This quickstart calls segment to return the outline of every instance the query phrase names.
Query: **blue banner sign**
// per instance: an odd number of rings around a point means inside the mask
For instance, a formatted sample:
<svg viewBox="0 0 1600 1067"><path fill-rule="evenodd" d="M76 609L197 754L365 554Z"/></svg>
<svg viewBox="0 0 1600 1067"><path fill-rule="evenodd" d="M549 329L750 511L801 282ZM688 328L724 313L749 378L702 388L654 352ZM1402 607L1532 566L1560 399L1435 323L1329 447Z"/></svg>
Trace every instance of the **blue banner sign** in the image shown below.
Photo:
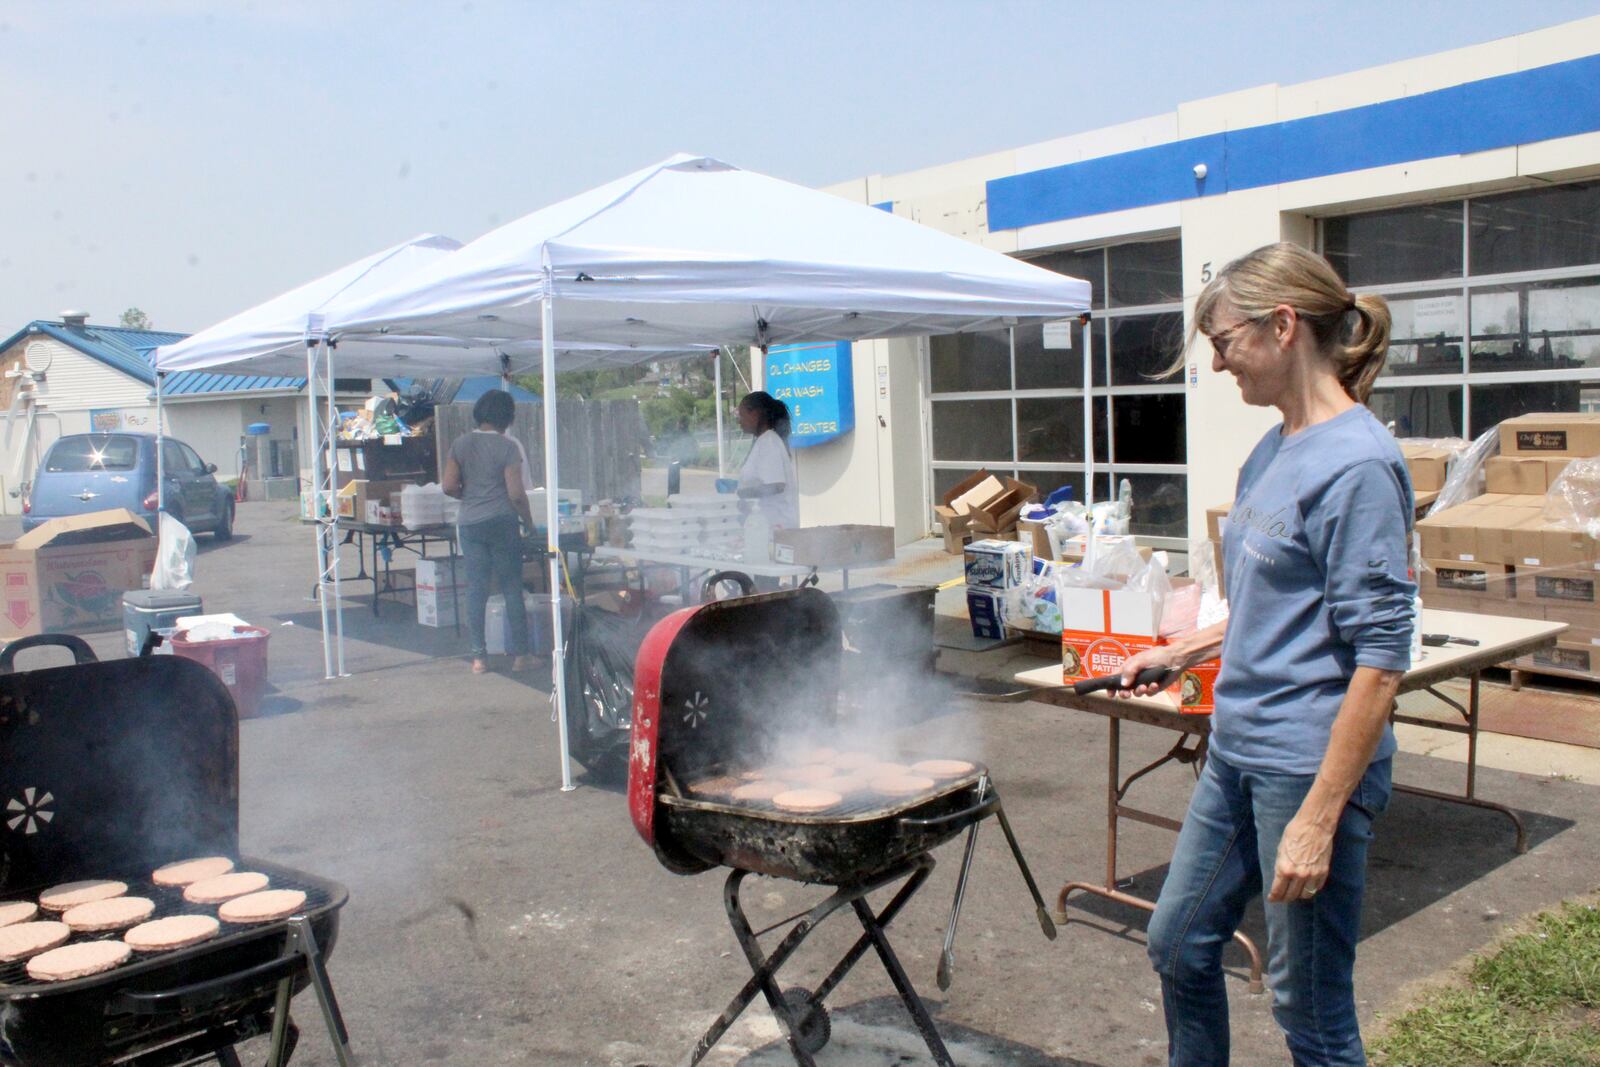
<svg viewBox="0 0 1600 1067"><path fill-rule="evenodd" d="M852 431L855 419L852 370L852 346L849 341L827 343L771 346L766 357L765 390L789 406L791 418L790 447L805 448L828 442Z"/></svg>

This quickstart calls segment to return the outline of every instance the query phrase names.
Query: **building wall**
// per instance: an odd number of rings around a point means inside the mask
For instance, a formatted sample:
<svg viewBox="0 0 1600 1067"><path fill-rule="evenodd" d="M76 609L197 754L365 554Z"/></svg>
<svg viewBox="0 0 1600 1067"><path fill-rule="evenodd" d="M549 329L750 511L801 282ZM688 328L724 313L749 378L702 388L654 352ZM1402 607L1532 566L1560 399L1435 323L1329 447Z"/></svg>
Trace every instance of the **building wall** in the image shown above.
<svg viewBox="0 0 1600 1067"><path fill-rule="evenodd" d="M1095 214L1049 220L997 231L989 229L987 182L1016 175L1367 106L1600 54L1599 16L1497 41L1291 86L1269 85L1182 103L1171 113L905 174L865 176L827 190L856 202L890 206L894 213L995 249L1018 254L1111 245L1159 236L1182 239L1182 294L1187 319L1205 279L1228 261L1265 243L1286 239L1314 247L1319 218L1600 176L1600 132L1583 132L1539 141L1370 167L1289 182L1208 195L1202 184L1181 198ZM1210 371L1210 347L1202 342L1190 351L1186 383L1189 533L1203 536L1205 508L1232 497L1237 469L1261 434L1277 421L1275 411L1244 406L1231 378ZM914 500L909 486L923 480L929 460L920 423L901 411L891 422L889 452L896 457L878 490L893 501L897 527L910 525L899 512ZM859 516L872 510L862 498L872 487L865 475L808 481L802 473L803 516ZM860 430L840 451L859 450L864 456L830 456L833 470L871 471L884 445ZM1594 112L1593 100L1564 96L1540 103L1541 116L1566 107L1581 126ZM896 397L926 392L928 385L919 361L915 388L896 390Z"/></svg>

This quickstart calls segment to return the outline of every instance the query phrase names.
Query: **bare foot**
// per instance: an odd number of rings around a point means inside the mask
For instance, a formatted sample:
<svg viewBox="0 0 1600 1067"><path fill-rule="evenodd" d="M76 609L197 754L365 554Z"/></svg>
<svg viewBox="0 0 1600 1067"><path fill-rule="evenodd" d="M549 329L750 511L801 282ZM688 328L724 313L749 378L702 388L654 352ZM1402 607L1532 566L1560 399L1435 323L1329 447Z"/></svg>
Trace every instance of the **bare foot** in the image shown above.
<svg viewBox="0 0 1600 1067"><path fill-rule="evenodd" d="M472 662L471 669L473 674L481 674L486 673L489 669L487 662L481 658L474 658Z"/></svg>
<svg viewBox="0 0 1600 1067"><path fill-rule="evenodd" d="M526 655L518 655L513 661L510 669L514 673L519 673L530 669L533 665L531 657Z"/></svg>

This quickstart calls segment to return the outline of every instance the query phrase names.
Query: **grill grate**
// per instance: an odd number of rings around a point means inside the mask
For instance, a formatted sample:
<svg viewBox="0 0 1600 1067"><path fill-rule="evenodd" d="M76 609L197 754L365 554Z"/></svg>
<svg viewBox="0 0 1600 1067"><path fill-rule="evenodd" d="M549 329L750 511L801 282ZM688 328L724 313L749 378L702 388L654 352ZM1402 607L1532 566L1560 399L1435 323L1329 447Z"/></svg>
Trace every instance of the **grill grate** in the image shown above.
<svg viewBox="0 0 1600 1067"><path fill-rule="evenodd" d="M136 952L127 962L110 971L66 982L41 982L27 975L26 960L0 963L0 997L45 989L58 990L85 983L98 983L162 968L184 958L223 950L235 944L286 930L287 919L245 925L223 922L217 936L195 945L159 952ZM239 859L235 871L256 871L269 876L269 889L297 889L306 893L306 901L299 914L314 915L343 903L342 890L337 898L330 885L288 868L249 859ZM152 899L157 907L148 921L177 915L200 914L216 918L219 905L194 904L184 900L182 887L157 886L144 871L142 876L107 875L130 885L126 895ZM127 930L74 933L66 944L122 939ZM28 893L13 896L0 903L21 900L37 902L38 894L49 886L40 886ZM59 918L42 910L38 919Z"/></svg>
<svg viewBox="0 0 1600 1067"><path fill-rule="evenodd" d="M697 787L708 781L719 782L726 778L736 778L738 774L724 769L720 773L702 776L694 782L684 784L685 796L680 798L664 792L659 795L662 802L675 807L692 808L708 808L782 821L801 822L841 822L870 820L897 814L919 807L932 799L970 788L988 774L985 768L975 764L975 769L958 778L937 780L932 788L908 796L890 796L865 790L844 795L839 803L819 811L799 812L782 809L768 800L736 799L726 795L710 795L697 792ZM828 781L802 782L789 784L790 789L829 791ZM780 771L773 774L773 778L782 779Z"/></svg>

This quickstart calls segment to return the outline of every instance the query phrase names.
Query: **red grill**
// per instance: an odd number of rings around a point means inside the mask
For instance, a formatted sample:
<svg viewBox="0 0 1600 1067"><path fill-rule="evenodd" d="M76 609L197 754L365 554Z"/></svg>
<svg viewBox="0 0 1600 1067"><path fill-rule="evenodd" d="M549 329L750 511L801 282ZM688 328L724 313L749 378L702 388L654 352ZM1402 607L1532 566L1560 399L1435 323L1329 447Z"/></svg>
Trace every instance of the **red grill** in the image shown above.
<svg viewBox="0 0 1600 1067"><path fill-rule="evenodd" d="M837 699L843 638L833 600L815 589L800 589L685 608L657 624L641 646L636 665L628 798L634 826L668 869L684 875L729 866L724 895L729 919L754 975L702 1038L689 1063L698 1063L758 993L764 996L783 1028L796 1063L808 1067L830 1034L824 1000L868 949L875 950L938 1064L951 1064L950 1056L886 938L885 927L925 882L934 867L932 850L966 831L967 842L937 977L941 989L950 985L955 929L980 822L991 815L999 822L1036 903L1037 916L1048 938L1056 934L986 769L974 762L965 769L945 768L915 789L893 768L851 773L852 764L879 756L863 747L859 725L840 719ZM823 919L848 905L864 928L860 938L817 989L779 989L776 972ZM739 886L750 872L836 887L818 906L764 931L753 930L740 905ZM818 811L785 810L783 794L774 799L732 792L733 782L784 780L803 773L802 782L838 798ZM757 941L761 935L788 924L789 932L769 954ZM872 910L867 894L901 883L882 911ZM840 761L834 777L815 780L830 759ZM858 757L846 765L841 748Z"/></svg>

